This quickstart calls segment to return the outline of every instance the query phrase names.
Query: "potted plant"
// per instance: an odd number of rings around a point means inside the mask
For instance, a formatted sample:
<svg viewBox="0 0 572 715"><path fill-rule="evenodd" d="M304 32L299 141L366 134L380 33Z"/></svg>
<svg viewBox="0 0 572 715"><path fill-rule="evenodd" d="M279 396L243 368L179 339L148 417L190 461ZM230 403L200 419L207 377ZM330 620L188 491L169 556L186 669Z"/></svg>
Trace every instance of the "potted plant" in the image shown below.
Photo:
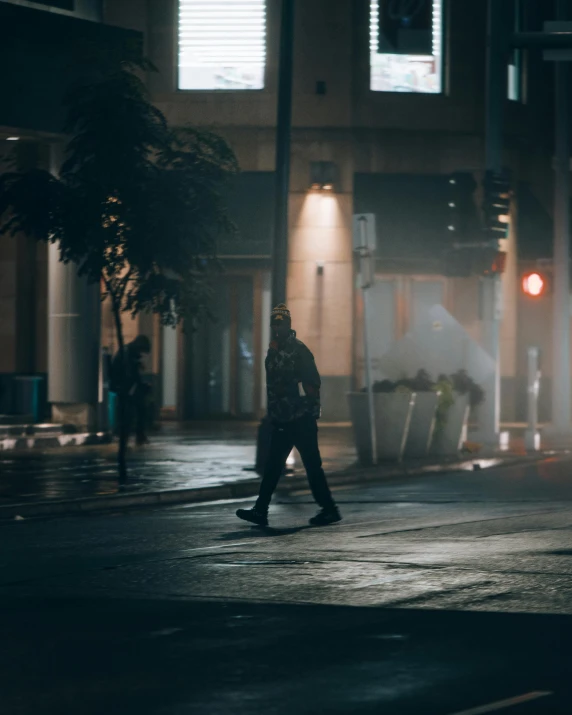
<svg viewBox="0 0 572 715"><path fill-rule="evenodd" d="M405 456L409 458L421 458L426 456L430 448L436 423L437 412L442 394L437 385L431 378L428 372L424 370L419 370L415 377L398 381L398 385L402 385L416 394L415 403L411 418L405 449Z"/></svg>
<svg viewBox="0 0 572 715"><path fill-rule="evenodd" d="M374 382L373 390L376 431L377 457L380 460L400 461L403 456L416 397L415 393L405 386L388 380ZM371 464L372 460L368 396L364 389L360 392L353 392L348 394L349 404L356 448L360 462L364 464Z"/></svg>
<svg viewBox="0 0 572 715"><path fill-rule="evenodd" d="M460 370L450 376L440 375L437 382L438 388L443 395L437 411L437 418L432 450L435 455L446 456L457 454L466 440L469 411L484 401L484 392L480 386L475 383L465 370Z"/></svg>

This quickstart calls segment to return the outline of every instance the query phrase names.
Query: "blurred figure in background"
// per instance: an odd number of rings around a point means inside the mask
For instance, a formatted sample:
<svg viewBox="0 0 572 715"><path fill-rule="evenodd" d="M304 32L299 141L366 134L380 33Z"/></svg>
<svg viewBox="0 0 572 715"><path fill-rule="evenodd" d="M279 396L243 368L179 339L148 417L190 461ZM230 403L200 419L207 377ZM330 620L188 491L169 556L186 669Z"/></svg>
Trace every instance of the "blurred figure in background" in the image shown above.
<svg viewBox="0 0 572 715"><path fill-rule="evenodd" d="M149 418L149 402L151 395L151 387L143 380L143 356L149 354L151 350L151 344L149 338L143 335L139 335L131 342L126 345L123 352L118 351L111 362L110 389L114 392L119 394L122 390L127 397L128 406L127 411L128 435L132 433L134 428L137 445L148 444L147 429Z"/></svg>

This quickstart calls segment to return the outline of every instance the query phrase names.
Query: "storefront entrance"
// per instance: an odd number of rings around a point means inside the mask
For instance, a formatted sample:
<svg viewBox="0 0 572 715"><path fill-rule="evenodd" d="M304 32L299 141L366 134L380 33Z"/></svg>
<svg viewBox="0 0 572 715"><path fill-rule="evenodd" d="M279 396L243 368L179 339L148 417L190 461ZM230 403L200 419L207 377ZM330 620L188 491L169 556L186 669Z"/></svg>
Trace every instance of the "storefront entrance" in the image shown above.
<svg viewBox="0 0 572 715"><path fill-rule="evenodd" d="M216 282L212 303L213 321L205 321L196 332L187 337L187 356L185 363L187 394L185 416L191 419L203 419L233 417L245 419L254 417L257 412L256 404L259 399L259 386L256 379L259 369L258 333L259 327L255 322L255 281L253 276L225 276Z"/></svg>

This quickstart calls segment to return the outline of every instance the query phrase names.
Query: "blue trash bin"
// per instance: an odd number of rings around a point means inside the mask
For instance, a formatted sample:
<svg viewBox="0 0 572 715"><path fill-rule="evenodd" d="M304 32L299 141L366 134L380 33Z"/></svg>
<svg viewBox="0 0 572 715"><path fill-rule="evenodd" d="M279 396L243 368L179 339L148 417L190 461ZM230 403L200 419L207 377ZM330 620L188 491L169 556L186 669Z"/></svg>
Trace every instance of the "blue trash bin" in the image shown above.
<svg viewBox="0 0 572 715"><path fill-rule="evenodd" d="M14 410L15 414L20 415L31 416L34 423L39 423L44 419L45 406L43 397L45 393L45 377L40 375L20 375L14 377Z"/></svg>

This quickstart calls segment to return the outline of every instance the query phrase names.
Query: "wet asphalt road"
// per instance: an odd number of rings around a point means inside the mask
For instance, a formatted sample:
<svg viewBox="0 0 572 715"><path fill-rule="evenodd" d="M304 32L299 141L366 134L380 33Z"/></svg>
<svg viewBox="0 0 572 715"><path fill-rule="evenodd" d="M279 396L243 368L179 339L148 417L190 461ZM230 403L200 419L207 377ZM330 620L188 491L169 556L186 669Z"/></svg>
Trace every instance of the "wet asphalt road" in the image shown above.
<svg viewBox="0 0 572 715"><path fill-rule="evenodd" d="M274 505L271 530L253 529L233 517L239 502L54 520L34 520L1 524L0 599L4 616L0 654L0 709L3 714L126 713L172 715L191 713L285 715L290 713L468 715L490 712L531 715L572 712L570 667L572 659L572 463L555 457L539 463L470 473L404 479L373 488L336 491L345 522L325 529L305 528L314 508L306 493Z"/></svg>

